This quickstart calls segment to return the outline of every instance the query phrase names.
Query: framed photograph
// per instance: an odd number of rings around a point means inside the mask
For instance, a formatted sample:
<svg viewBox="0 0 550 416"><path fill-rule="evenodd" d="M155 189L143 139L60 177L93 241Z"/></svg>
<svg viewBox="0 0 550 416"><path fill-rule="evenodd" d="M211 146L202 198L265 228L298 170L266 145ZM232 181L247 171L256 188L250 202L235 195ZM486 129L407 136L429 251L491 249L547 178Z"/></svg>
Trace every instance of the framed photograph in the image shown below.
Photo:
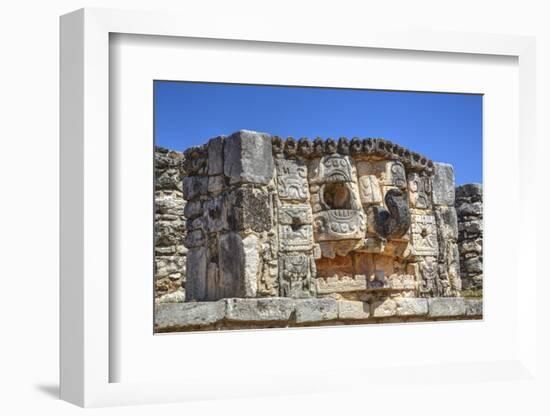
<svg viewBox="0 0 550 416"><path fill-rule="evenodd" d="M529 156L534 144L534 40L526 37L458 33L386 32L371 28L328 35L319 28L280 30L274 24L251 28L246 34L235 32L230 22L209 27L186 16L84 8L61 18L61 397L82 407L274 395L365 391L377 397L408 394L422 386L460 384L464 392L483 385L488 397L498 397L498 383L535 383L536 326L531 317L536 315L536 267L528 258L537 227L530 205ZM435 403L456 393L454 386L442 391Z"/></svg>

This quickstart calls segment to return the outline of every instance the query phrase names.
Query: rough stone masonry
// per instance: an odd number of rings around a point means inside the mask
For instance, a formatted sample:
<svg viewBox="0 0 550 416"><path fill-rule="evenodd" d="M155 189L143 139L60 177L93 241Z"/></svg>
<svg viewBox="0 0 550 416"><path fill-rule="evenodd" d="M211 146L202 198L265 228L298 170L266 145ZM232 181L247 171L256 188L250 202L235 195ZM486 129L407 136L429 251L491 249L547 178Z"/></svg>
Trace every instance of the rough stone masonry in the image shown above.
<svg viewBox="0 0 550 416"><path fill-rule="evenodd" d="M156 282L157 296L155 323L157 331L274 327L425 320L481 318L482 298L472 299L462 297L462 276L469 283L475 279L470 266L461 268L461 253L471 258L468 243L458 241L459 234L471 240L474 220L469 210L459 205L460 231L455 202L471 204L470 191L459 190L456 199L453 166L434 162L419 154L384 139L284 139L264 133L242 130L227 136L212 138L204 145L187 149L183 155L157 150L157 183L175 183L172 179L181 178L181 184L170 190L162 186L157 190Z"/></svg>

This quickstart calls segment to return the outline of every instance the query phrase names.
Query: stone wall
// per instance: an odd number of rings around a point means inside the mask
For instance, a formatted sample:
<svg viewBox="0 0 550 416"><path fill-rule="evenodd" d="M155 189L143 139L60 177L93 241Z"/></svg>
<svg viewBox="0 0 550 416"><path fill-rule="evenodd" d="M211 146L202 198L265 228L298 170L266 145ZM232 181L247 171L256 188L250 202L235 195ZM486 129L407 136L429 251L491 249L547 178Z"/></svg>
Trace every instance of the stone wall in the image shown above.
<svg viewBox="0 0 550 416"><path fill-rule="evenodd" d="M205 145L188 148L183 155L160 149L157 158L157 249L157 294L161 295L155 315L156 330L164 330L262 327L341 323L480 318L482 302L463 299L458 237L470 237L469 231L460 234L455 207L454 171L451 165L433 162L421 155L383 139L283 139L267 134L242 130L231 135L212 138ZM461 219L472 220L471 216L462 214ZM462 223L461 227L472 228L471 224Z"/></svg>
<svg viewBox="0 0 550 416"><path fill-rule="evenodd" d="M478 297L482 296L483 282L483 201L482 186L479 184L466 184L456 188L456 200L455 204L458 217L459 245L461 272L461 276L464 296L471 296Z"/></svg>
<svg viewBox="0 0 550 416"><path fill-rule="evenodd" d="M183 243L186 233L185 229L186 221L184 214L185 204L182 189L182 184L185 174L183 153L159 147L155 147L155 154L155 272L155 298L157 302L172 302L183 301L186 270L186 261L187 249Z"/></svg>

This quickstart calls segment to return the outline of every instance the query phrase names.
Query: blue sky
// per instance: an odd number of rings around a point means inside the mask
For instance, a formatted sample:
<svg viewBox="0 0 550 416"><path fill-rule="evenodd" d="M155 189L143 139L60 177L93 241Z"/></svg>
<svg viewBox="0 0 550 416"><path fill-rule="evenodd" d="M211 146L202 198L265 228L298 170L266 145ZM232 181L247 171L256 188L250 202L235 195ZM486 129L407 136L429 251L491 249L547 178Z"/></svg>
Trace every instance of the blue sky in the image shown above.
<svg viewBox="0 0 550 416"><path fill-rule="evenodd" d="M236 84L172 82L168 81L155 81L154 95L155 105L155 139L157 145L180 151L193 145L205 143L211 137L228 134L241 129L255 130L285 137L333 138L346 137L383 137L437 161L454 164L457 185L482 181L482 95L315 88L246 85Z"/></svg>

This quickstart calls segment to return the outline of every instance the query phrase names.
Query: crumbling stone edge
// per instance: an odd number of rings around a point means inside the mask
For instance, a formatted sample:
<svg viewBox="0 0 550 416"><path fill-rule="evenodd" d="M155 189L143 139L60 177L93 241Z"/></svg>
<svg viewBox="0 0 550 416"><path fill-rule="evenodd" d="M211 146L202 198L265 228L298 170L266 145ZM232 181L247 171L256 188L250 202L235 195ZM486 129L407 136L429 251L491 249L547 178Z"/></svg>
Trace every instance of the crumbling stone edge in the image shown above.
<svg viewBox="0 0 550 416"><path fill-rule="evenodd" d="M483 299L447 298L404 298L388 299L382 302L369 302L330 299L297 299L276 297L274 298L229 298L211 302L165 303L158 303L155 307L155 332L163 332L209 330L318 326L342 324L355 324L457 320L482 319Z"/></svg>

